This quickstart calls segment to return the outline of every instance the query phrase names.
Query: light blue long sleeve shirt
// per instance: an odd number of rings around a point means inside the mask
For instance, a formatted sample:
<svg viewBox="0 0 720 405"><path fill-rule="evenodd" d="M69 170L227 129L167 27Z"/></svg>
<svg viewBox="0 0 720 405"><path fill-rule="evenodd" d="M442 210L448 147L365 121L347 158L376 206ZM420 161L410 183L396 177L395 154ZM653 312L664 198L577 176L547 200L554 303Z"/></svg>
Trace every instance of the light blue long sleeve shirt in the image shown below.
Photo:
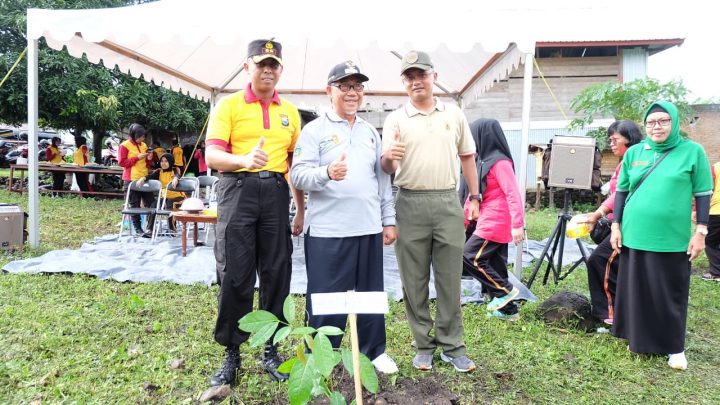
<svg viewBox="0 0 720 405"><path fill-rule="evenodd" d="M291 181L294 186L309 193L308 202L304 224L304 231L315 237L349 237L381 233L383 226L395 226L395 210L391 186L391 178L381 168L382 141L376 129L360 117L356 118L353 126L333 112L328 112L309 123L304 127L296 144L291 171ZM344 150L348 167L346 178L340 181L331 180L328 174L328 167Z"/></svg>

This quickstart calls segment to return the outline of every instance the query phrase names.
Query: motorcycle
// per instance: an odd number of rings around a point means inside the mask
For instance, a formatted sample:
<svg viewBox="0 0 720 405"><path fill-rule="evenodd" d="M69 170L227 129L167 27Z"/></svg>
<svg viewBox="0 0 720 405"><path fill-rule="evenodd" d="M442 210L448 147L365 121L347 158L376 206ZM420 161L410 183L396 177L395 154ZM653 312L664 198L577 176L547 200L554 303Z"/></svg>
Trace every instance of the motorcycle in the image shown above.
<svg viewBox="0 0 720 405"><path fill-rule="evenodd" d="M106 148L102 149L101 156L103 166L118 166L118 145L119 145L117 141L113 139L105 141Z"/></svg>
<svg viewBox="0 0 720 405"><path fill-rule="evenodd" d="M11 149L5 154L3 163L9 167L10 164L18 164L18 158L21 158L21 163L27 163L28 151L29 148L27 144L21 144L12 149ZM38 161L45 161L45 154L48 143L41 141L38 147Z"/></svg>

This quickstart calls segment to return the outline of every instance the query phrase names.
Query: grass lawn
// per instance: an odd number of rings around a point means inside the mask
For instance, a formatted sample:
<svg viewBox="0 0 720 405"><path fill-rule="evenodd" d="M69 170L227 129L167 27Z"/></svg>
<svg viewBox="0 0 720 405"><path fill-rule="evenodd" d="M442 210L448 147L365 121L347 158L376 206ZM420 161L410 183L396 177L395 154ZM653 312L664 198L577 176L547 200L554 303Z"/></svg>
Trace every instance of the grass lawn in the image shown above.
<svg viewBox="0 0 720 405"><path fill-rule="evenodd" d="M28 403L36 399L46 403L194 403L207 386L208 379L221 361L221 349L211 340L215 320L217 287L121 283L79 275L0 275L0 403ZM486 318L483 306L469 305L463 308L468 355L478 363L479 369L471 375L460 375L442 363L426 374L412 368L411 336L402 304L392 303L388 319L388 350L400 367L399 379L408 379L422 385L426 378L440 380L466 404L495 403L638 403L717 403L720 396L720 284L704 282L695 274L692 279L686 346L690 367L685 373L668 369L665 357L635 355L627 351L625 343L606 334L588 334L546 325L535 317L536 302L522 307L522 319L514 324ZM115 232L120 201L70 198L52 199L41 195L41 248L12 255L0 253L0 266L14 259L37 256L53 249L77 247L95 236ZM243 370L227 403L261 404L286 395L286 385L269 382L256 361L260 351L243 348ZM587 293L585 269L579 268L557 286L536 281L532 288L541 300L563 289ZM557 217L554 211L546 210L528 216L529 237L536 240L547 237ZM26 197L1 190L0 201L26 204ZM174 359L185 359L186 369L172 370L167 366ZM304 309L304 298L295 297L299 315ZM706 269L708 261L703 257L694 265ZM527 278L531 269L524 269Z"/></svg>

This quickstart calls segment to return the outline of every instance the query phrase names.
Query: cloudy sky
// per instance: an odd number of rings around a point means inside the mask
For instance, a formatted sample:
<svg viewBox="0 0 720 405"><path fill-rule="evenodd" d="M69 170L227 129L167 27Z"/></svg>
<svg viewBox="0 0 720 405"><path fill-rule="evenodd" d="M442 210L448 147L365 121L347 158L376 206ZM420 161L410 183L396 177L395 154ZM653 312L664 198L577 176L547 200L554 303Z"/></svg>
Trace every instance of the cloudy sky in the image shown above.
<svg viewBox="0 0 720 405"><path fill-rule="evenodd" d="M720 6L719 2L706 3L701 5L691 0L688 4L678 3L674 6L680 8L677 18L672 18L673 8L668 8L669 13L656 16L654 19L656 23L670 22L675 23L684 35L685 41L681 47L675 47L650 57L648 65L649 76L665 81L675 78L681 78L683 82L693 93L688 100L693 101L697 98L707 99L712 97L720 102Z"/></svg>

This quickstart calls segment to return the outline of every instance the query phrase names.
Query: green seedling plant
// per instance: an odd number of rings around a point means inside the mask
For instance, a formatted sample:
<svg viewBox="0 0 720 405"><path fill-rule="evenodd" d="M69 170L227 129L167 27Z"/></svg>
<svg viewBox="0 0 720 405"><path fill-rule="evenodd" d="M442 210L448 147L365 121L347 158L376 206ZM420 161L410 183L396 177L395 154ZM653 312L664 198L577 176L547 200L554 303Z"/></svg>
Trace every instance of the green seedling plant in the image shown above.
<svg viewBox="0 0 720 405"><path fill-rule="evenodd" d="M240 329L251 334L249 341L250 347L259 347L271 339L274 345L289 339L295 346L295 356L281 364L277 371L289 373L288 394L291 405L307 404L311 399L324 395L328 397L332 405L346 404L346 400L340 392L332 391L331 376L334 369L341 362L351 377L353 376L353 360L352 351L344 347L338 351L334 350L328 336L342 335L343 331L337 327L325 326L318 328L303 325L295 318L295 303L289 295L284 301L283 314L288 323L283 322L270 312L262 310L253 311L238 321ZM364 354L360 353L360 367L361 381L364 388L373 393L377 393L379 388L378 379L371 361Z"/></svg>

